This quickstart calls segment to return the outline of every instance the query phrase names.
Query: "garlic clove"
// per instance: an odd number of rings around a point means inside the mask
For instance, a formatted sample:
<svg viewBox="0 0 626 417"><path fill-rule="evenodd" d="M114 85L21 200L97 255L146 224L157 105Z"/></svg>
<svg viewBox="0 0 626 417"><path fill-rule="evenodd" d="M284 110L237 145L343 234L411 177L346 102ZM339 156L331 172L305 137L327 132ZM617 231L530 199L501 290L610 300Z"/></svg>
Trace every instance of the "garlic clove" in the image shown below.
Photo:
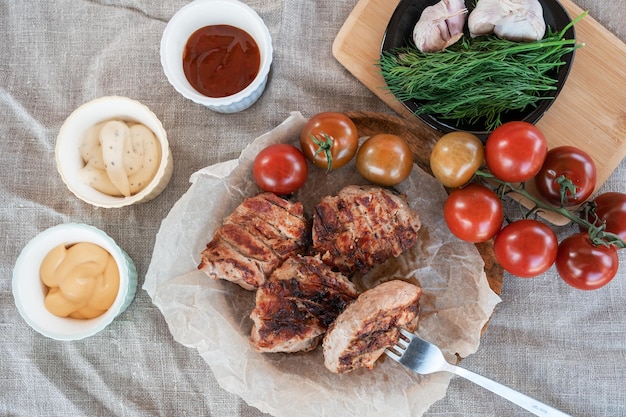
<svg viewBox="0 0 626 417"><path fill-rule="evenodd" d="M470 14L468 18L468 28L472 37L476 37L493 33L497 22L506 16L507 12L500 4L499 0L491 1L480 0L474 9Z"/></svg>
<svg viewBox="0 0 626 417"><path fill-rule="evenodd" d="M494 32L499 37L515 41L536 41L542 39L545 34L546 26L543 16L543 10L539 0L527 0L525 9L517 14L512 13L501 20L495 27Z"/></svg>
<svg viewBox="0 0 626 417"><path fill-rule="evenodd" d="M475 8L470 14L468 20L468 28L472 37L493 33L502 38L517 41L534 41L542 39L545 34L546 26L543 17L543 10L539 0L479 0Z"/></svg>
<svg viewBox="0 0 626 417"><path fill-rule="evenodd" d="M415 26L413 32L413 40L418 49L423 52L434 52L441 51L458 41L462 37L465 20L465 15L467 11L464 0L442 0L433 6L426 7Z"/></svg>

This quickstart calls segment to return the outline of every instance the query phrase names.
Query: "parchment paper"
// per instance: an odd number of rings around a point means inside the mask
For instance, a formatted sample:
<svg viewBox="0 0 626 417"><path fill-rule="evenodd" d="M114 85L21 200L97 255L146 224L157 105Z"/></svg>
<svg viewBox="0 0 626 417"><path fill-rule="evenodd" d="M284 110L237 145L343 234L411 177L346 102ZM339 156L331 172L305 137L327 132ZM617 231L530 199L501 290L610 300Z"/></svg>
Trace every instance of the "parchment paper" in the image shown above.
<svg viewBox="0 0 626 417"><path fill-rule="evenodd" d="M157 237L151 263L143 287L163 314L174 338L183 345L196 349L210 367L223 388L240 396L249 404L277 417L364 416L420 416L436 401L444 396L451 376L444 373L422 376L412 373L393 361L382 358L372 371L360 370L342 375L333 374L324 367L321 349L303 354L263 354L253 351L248 342L252 322L248 317L254 306L254 294L229 282L213 280L197 269L202 251L215 230L243 199L260 191L252 179L251 164L259 150L272 143L285 142L296 143L300 131L306 120L295 111L287 120L270 132L258 138L243 151L239 159L207 167L192 175L190 188L163 221ZM414 279L423 287L418 334L442 347L452 362L456 353L463 358L475 352L479 346L481 330L500 299L489 287L484 271L483 261L474 245L460 241L449 233L442 216L446 193L438 181L415 166L410 178L396 188L408 196L410 205L419 213L422 224L419 242L411 250L379 267L360 280L359 285L371 286L382 280L394 278ZM348 184L365 184L352 164L329 173L310 165L308 184L294 196L304 204L306 213L311 215L313 206L325 195L332 195Z"/></svg>

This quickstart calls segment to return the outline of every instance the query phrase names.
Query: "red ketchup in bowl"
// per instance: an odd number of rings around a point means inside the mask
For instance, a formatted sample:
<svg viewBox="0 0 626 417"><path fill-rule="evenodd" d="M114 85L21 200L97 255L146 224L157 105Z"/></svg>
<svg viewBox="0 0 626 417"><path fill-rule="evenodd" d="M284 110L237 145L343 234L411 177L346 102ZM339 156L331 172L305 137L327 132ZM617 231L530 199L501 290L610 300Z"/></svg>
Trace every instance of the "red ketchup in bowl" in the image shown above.
<svg viewBox="0 0 626 417"><path fill-rule="evenodd" d="M199 29L191 35L186 44L183 54L183 69L186 77L192 87L205 96L217 98L233 95L245 89L257 76L260 66L260 53L257 43L246 31L230 25L210 25Z"/></svg>

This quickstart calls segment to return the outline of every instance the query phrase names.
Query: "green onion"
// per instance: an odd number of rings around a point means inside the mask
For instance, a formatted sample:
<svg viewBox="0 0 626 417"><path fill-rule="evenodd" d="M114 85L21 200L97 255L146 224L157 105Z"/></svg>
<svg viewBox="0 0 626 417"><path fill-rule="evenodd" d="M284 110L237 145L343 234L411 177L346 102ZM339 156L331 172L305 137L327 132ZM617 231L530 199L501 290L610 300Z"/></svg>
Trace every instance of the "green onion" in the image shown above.
<svg viewBox="0 0 626 417"><path fill-rule="evenodd" d="M417 101L419 105L415 112L418 116L426 114L471 124L483 121L486 130L493 130L502 123L501 116L508 111L521 111L529 107L536 107L541 100L550 100L549 92L557 89L556 73L559 67L565 64L563 57L581 46L573 39L564 39L565 33L569 28L585 16L585 12L572 21L560 32L552 32L549 27L544 39L534 42L517 42L499 38L494 35L471 38L466 35L446 50L435 53L423 53L413 45L383 53L377 63L391 93L400 101Z"/></svg>

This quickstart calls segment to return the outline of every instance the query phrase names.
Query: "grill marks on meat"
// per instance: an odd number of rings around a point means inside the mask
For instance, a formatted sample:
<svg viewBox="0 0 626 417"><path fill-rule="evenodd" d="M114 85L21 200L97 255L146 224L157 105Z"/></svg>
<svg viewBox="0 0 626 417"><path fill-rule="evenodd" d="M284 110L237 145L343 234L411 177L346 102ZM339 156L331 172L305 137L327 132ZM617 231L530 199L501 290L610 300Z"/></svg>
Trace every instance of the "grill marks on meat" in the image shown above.
<svg viewBox="0 0 626 417"><path fill-rule="evenodd" d="M263 352L286 352L309 351L315 348L328 327L344 309L347 305L357 297L357 289L344 275L333 271L317 257L305 256L294 256L287 259L256 292L256 305L250 316L254 323L250 336L251 343L256 350Z"/></svg>
<svg viewBox="0 0 626 417"><path fill-rule="evenodd" d="M364 292L338 316L336 320L329 328L324 338L323 343L324 364L331 371L337 373L345 373L361 367L371 369L379 357L383 354L385 349L396 344L399 338L399 328L404 327L411 331L415 330L417 325L419 306L419 301L422 291L420 287L400 280L393 280L381 284Z"/></svg>
<svg viewBox="0 0 626 417"><path fill-rule="evenodd" d="M346 278L356 272L365 273L375 266L401 254L416 243L421 224L418 216L408 205L404 197L375 186L347 186L335 196L324 197L315 208L312 228L305 216L302 204L289 202L271 193L263 193L245 200L226 218L202 253L199 268L212 278L229 280L248 290L256 290L256 305L250 316L253 322L250 338L251 345L259 352L286 352L309 351L315 349L322 339L325 366L333 372L344 373L360 367L371 368L386 348L398 342L400 326L412 330L416 328L421 290L418 286L399 280L386 282L366 291L359 296L356 287ZM305 249L310 249L311 256L304 256Z"/></svg>
<svg viewBox="0 0 626 417"><path fill-rule="evenodd" d="M201 255L201 262L198 267L214 279L225 279L238 284L248 290L256 289L265 282L266 278L290 255L303 251L310 241L309 223L304 215L302 203L293 203L279 197L272 193L263 193L253 197L245 199L217 230Z"/></svg>
<svg viewBox="0 0 626 417"><path fill-rule="evenodd" d="M415 244L417 240L417 233L421 226L419 217L408 205L404 197L382 188L371 186L346 186L337 195L324 197L314 210L312 231L313 247L316 252L320 253L324 262L345 274L350 275L357 271L364 273L376 265L384 262L390 257L396 257Z"/></svg>

